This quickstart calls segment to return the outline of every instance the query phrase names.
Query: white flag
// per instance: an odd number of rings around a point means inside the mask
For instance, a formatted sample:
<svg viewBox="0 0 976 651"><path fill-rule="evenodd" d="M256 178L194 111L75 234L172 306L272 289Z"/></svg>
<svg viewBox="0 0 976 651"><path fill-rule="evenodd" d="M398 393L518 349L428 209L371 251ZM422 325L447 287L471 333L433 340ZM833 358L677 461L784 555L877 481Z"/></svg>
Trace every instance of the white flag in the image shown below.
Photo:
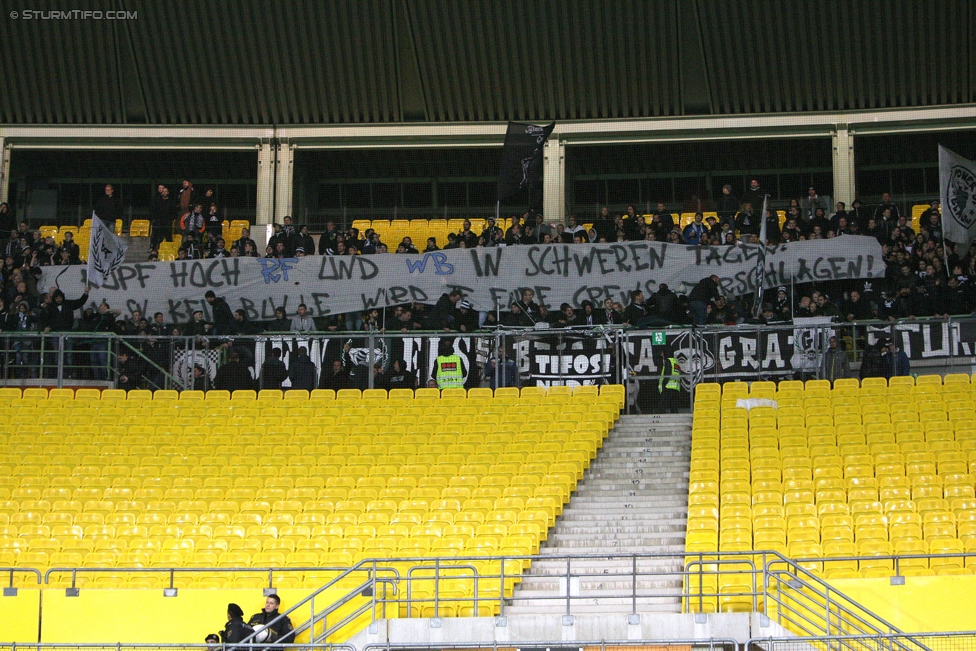
<svg viewBox="0 0 976 651"><path fill-rule="evenodd" d="M127 248L127 244L117 236L93 212L87 267L87 284L97 287L101 287L108 276L120 267L124 259Z"/></svg>
<svg viewBox="0 0 976 651"><path fill-rule="evenodd" d="M939 176L943 234L945 239L957 244L957 251L960 256L965 256L976 233L976 164L939 145Z"/></svg>

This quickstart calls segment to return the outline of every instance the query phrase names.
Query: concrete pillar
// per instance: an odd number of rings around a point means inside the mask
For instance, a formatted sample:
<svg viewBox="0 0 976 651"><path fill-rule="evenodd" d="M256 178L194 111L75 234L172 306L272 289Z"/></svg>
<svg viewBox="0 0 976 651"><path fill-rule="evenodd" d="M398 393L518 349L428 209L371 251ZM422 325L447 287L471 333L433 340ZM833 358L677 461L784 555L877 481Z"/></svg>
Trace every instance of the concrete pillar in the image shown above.
<svg viewBox="0 0 976 651"><path fill-rule="evenodd" d="M0 136L0 203L9 201L8 196L10 180L9 178L10 170L10 150L5 144L4 138Z"/></svg>
<svg viewBox="0 0 976 651"><path fill-rule="evenodd" d="M565 167L565 142L559 140L557 135L547 140L544 151L543 174L543 214L547 222L564 222L566 218Z"/></svg>
<svg viewBox="0 0 976 651"><path fill-rule="evenodd" d="M832 135L833 177L833 197L835 202L840 201L844 202L849 208L855 196L854 138L847 125L837 125ZM832 212L833 205L828 212Z"/></svg>
<svg viewBox="0 0 976 651"><path fill-rule="evenodd" d="M294 146L284 139L277 148L276 169L275 221L281 221L285 215L292 215L293 179L294 171L293 167L294 155Z"/></svg>
<svg viewBox="0 0 976 651"><path fill-rule="evenodd" d="M271 224L274 219L274 208L273 204L275 157L271 142L262 142L258 151L258 161L256 195L256 201L255 224Z"/></svg>

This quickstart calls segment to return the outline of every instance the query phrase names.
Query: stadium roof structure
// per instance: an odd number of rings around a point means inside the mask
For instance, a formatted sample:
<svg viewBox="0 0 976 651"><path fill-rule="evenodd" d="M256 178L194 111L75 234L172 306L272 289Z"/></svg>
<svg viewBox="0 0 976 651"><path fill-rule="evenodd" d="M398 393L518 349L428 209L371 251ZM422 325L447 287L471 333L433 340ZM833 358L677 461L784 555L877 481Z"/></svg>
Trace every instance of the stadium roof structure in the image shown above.
<svg viewBox="0 0 976 651"><path fill-rule="evenodd" d="M9 2L0 25L0 44L4 62L0 75L0 123L20 125L302 125L630 119L650 117L840 111L970 104L976 101L976 0L835 0L591 0L325 0L215 0L193 3L183 0L106 0L100 11L125 11L120 21L69 14L53 0L37 0L28 18Z"/></svg>

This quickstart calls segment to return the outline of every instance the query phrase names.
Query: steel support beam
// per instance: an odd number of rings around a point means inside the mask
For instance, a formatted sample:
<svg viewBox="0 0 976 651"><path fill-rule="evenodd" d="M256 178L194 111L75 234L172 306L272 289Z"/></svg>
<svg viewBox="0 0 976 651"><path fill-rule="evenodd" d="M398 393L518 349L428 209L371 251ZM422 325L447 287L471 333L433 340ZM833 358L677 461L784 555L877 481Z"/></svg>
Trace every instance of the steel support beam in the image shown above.
<svg viewBox="0 0 976 651"><path fill-rule="evenodd" d="M543 215L548 222L563 222L565 218L565 152L565 143L553 136L545 143L543 165Z"/></svg>
<svg viewBox="0 0 976 651"><path fill-rule="evenodd" d="M287 140L282 140L275 148L276 152L275 171L275 221L281 221L285 215L292 215L294 171L293 167L294 157L294 148Z"/></svg>
<svg viewBox="0 0 976 651"><path fill-rule="evenodd" d="M854 138L846 125L838 125L832 136L833 180L833 193L835 201L843 201L849 208L856 195L855 190Z"/></svg>
<svg viewBox="0 0 976 651"><path fill-rule="evenodd" d="M0 136L0 203L9 201L8 197L10 178L10 151L8 146L6 146L4 137Z"/></svg>
<svg viewBox="0 0 976 651"><path fill-rule="evenodd" d="M274 187L275 157L271 141L262 142L258 151L258 157L255 224L272 224L274 217Z"/></svg>

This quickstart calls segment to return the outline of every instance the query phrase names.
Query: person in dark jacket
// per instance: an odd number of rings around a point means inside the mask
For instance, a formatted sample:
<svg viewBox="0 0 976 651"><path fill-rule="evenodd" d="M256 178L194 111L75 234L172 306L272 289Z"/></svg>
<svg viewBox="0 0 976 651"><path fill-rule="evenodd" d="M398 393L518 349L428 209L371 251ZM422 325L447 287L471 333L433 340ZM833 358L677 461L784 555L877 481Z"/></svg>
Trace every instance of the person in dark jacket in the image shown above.
<svg viewBox="0 0 976 651"><path fill-rule="evenodd" d="M232 348L227 362L218 369L213 384L214 389L225 390L232 392L238 390L249 390L253 389L253 381L248 367L241 362L239 353Z"/></svg>
<svg viewBox="0 0 976 651"><path fill-rule="evenodd" d="M404 361L400 359L395 359L390 368L384 375L384 381L387 389L416 389L417 381L414 374L406 370L406 365Z"/></svg>
<svg viewBox="0 0 976 651"><path fill-rule="evenodd" d="M303 346L298 348L293 359L291 361L288 376L291 380L291 389L302 389L310 391L316 388L316 368L309 356L306 348Z"/></svg>
<svg viewBox="0 0 976 651"><path fill-rule="evenodd" d="M157 195L151 200L150 207L151 234L150 247L156 249L162 241L169 239L172 234L172 225L177 215L178 201L171 195L167 186L160 184L157 188Z"/></svg>
<svg viewBox="0 0 976 651"><path fill-rule="evenodd" d="M734 227L734 223L735 213L738 211L740 204L739 200L732 194L732 186L729 184L725 184L722 189L722 194L719 199L717 207L720 222L724 224L728 223L730 227Z"/></svg>
<svg viewBox="0 0 976 651"><path fill-rule="evenodd" d="M89 291L87 284L84 293L78 299L66 300L64 293L59 289L53 287L51 291L52 303L45 309L41 320L44 332L65 332L74 328L74 311L84 306L89 296Z"/></svg>
<svg viewBox="0 0 976 651"><path fill-rule="evenodd" d="M122 208L120 200L114 196L114 187L110 184L105 185L105 193L96 203L94 207L94 213L108 227L114 231L116 220L122 219Z"/></svg>
<svg viewBox="0 0 976 651"><path fill-rule="evenodd" d="M670 290L667 284L662 283L659 287L658 291L651 296L651 303L653 310L657 317L668 321L677 322L679 316L677 310L678 297L674 292Z"/></svg>
<svg viewBox="0 0 976 651"><path fill-rule="evenodd" d="M281 349L277 348L273 348L270 352L268 359L262 364L261 371L261 389L275 389L280 390L284 381L288 376L287 368L281 360Z"/></svg>
<svg viewBox="0 0 976 651"><path fill-rule="evenodd" d="M428 318L428 328L434 330L441 330L448 331L457 329L457 323L458 311L456 307L457 303L462 299L462 291L454 289L449 293L442 294Z"/></svg>
<svg viewBox="0 0 976 651"><path fill-rule="evenodd" d="M221 641L225 644L229 644L241 642L254 632L252 627L244 623L243 618L243 611L240 606L235 603L229 603L227 610L227 621L220 637Z"/></svg>
<svg viewBox="0 0 976 651"><path fill-rule="evenodd" d="M456 318L457 329L462 332L472 332L479 329L479 316L477 311L473 309L471 302L465 299L459 302Z"/></svg>
<svg viewBox="0 0 976 651"><path fill-rule="evenodd" d="M234 319L233 312L224 298L216 296L214 292L211 290L205 293L205 300L210 306L212 314L213 329L212 331L214 335L224 335L229 333L229 330Z"/></svg>
<svg viewBox="0 0 976 651"><path fill-rule="evenodd" d="M192 373L192 381L190 389L197 391L208 391L211 385L210 378L205 369L200 365L194 365Z"/></svg>
<svg viewBox="0 0 976 651"><path fill-rule="evenodd" d="M897 349L894 341L891 338L884 340L883 345L885 350L882 356L882 362L884 366L884 376L888 379L901 376L908 376L911 374L909 358L905 352Z"/></svg>
<svg viewBox="0 0 976 651"><path fill-rule="evenodd" d="M823 357L821 365L822 373L822 377L832 382L835 380L851 377L851 371L847 354L843 347L836 337L832 336L829 340L829 346Z"/></svg>
<svg viewBox="0 0 976 651"><path fill-rule="evenodd" d="M719 286L720 278L716 275L712 275L699 281L689 294L689 305L694 325L705 325L707 321L707 305L719 297Z"/></svg>
<svg viewBox="0 0 976 651"><path fill-rule="evenodd" d="M878 342L865 348L859 372L859 379L863 379L869 377L885 377L885 366L882 357L882 343Z"/></svg>
<svg viewBox="0 0 976 651"><path fill-rule="evenodd" d="M624 314L624 322L633 327L637 327L643 325L643 321L648 318L648 313L643 292L640 290L633 290L630 295L631 301L627 307Z"/></svg>
<svg viewBox="0 0 976 651"><path fill-rule="evenodd" d="M274 310L275 319L270 322L266 328L266 332L289 332L291 329L291 319L287 318L284 308L279 307Z"/></svg>
<svg viewBox="0 0 976 651"><path fill-rule="evenodd" d="M260 630L266 627L271 630L266 639L267 642L289 643L293 641L293 632L294 628L291 621L287 616L283 616L279 613L280 599L277 594L267 595L264 608L249 619L248 623L255 631L257 639Z"/></svg>
<svg viewBox="0 0 976 651"><path fill-rule="evenodd" d="M874 319L874 314L869 301L861 296L857 290L851 290L848 301L845 303L844 312L848 321L860 321Z"/></svg>
<svg viewBox="0 0 976 651"><path fill-rule="evenodd" d="M320 380L319 388L337 391L341 389L349 388L349 373L345 368L341 359L335 359L332 363L332 367L327 371L323 370Z"/></svg>
<svg viewBox="0 0 976 651"><path fill-rule="evenodd" d="M64 238L61 245L57 250L59 254L67 254L67 263L72 265L76 264L80 264L80 249L78 245L74 240L74 236L72 232L69 231L64 234Z"/></svg>
<svg viewBox="0 0 976 651"><path fill-rule="evenodd" d="M144 365L141 360L129 355L128 351L123 348L119 352L117 357L118 363L116 388L122 389L128 391L140 388Z"/></svg>

